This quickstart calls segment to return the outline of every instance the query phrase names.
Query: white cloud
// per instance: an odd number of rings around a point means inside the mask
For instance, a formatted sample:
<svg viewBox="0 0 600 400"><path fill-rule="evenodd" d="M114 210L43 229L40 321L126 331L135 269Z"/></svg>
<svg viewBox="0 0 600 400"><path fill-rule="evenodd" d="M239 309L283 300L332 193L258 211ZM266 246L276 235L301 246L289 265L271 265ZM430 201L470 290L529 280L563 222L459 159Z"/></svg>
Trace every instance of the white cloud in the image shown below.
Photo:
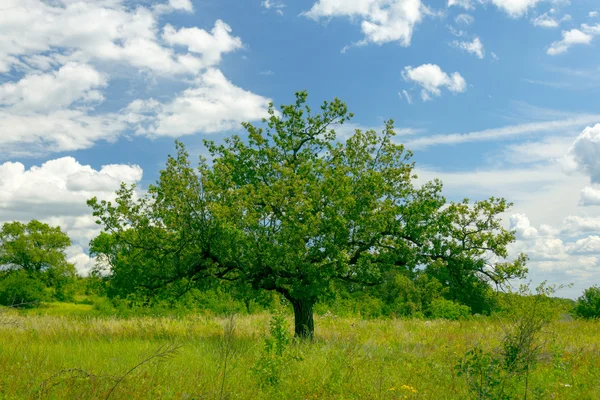
<svg viewBox="0 0 600 400"><path fill-rule="evenodd" d="M587 33L595 36L600 35L600 24L593 25L583 24L581 26L583 31Z"/></svg>
<svg viewBox="0 0 600 400"><path fill-rule="evenodd" d="M588 233L596 233L600 232L600 217L589 217L573 216L569 216L564 219L562 227L561 232L565 234L576 236Z"/></svg>
<svg viewBox="0 0 600 400"><path fill-rule="evenodd" d="M600 13L596 11L591 11L593 12L589 12L588 16L591 18L599 17Z"/></svg>
<svg viewBox="0 0 600 400"><path fill-rule="evenodd" d="M114 63L152 71L161 74L198 73L198 66L189 62L190 56L182 57L169 48L162 46L157 37L158 16L151 10L140 6L130 11L119 1L80 1L60 0L50 3L39 0L6 0L0 18L0 65L4 66L0 72L7 72L10 67L26 68L27 61L21 63L18 58L44 54L48 60L54 60L63 64L67 61ZM178 1L179 7L186 2Z"/></svg>
<svg viewBox="0 0 600 400"><path fill-rule="evenodd" d="M506 12L510 16L514 18L520 17L527 13L529 9L535 7L537 3L542 0L492 0L492 3L502 10Z"/></svg>
<svg viewBox="0 0 600 400"><path fill-rule="evenodd" d="M260 6L266 9L274 9L279 15L283 15L283 8L287 7L286 6L283 2L284 1L276 0L263 0Z"/></svg>
<svg viewBox="0 0 600 400"><path fill-rule="evenodd" d="M494 128L481 131L465 133L454 133L443 135L435 135L418 138L405 144L410 149L422 149L430 146L476 142L508 138L541 132L547 133L567 130L580 127L600 120L600 115L581 115L560 120L528 123L524 124L506 126L502 128Z"/></svg>
<svg viewBox="0 0 600 400"><path fill-rule="evenodd" d="M580 204L584 206L591 206L600 205L600 189L595 189L597 188L587 186L581 191L580 196Z"/></svg>
<svg viewBox="0 0 600 400"><path fill-rule="evenodd" d="M589 126L584 129L574 142L570 149L565 161L566 165L585 173L591 178L592 183L600 183L600 122L592 127Z"/></svg>
<svg viewBox="0 0 600 400"><path fill-rule="evenodd" d="M471 15L467 14L459 14L455 19L455 23L459 24L460 25L469 25L473 23L474 22L474 18Z"/></svg>
<svg viewBox="0 0 600 400"><path fill-rule="evenodd" d="M0 165L0 203L2 210L1 214L4 219L14 212L25 212L29 213L46 212L50 215L77 215L87 208L85 200L95 195L110 196L117 189L122 181L133 183L139 181L143 175L140 166L116 165L109 165L96 170L89 166L80 165L73 157L64 157L48 161L40 166L34 166L29 169L25 169L24 164L17 162L7 162Z"/></svg>
<svg viewBox="0 0 600 400"><path fill-rule="evenodd" d="M102 101L104 97L101 92L94 89L105 87L107 83L107 77L95 70L92 66L74 63L68 63L56 71L45 73L34 73L27 75L18 82L10 82L0 85L0 106L11 106L11 112L26 111L46 111L59 109L70 105L78 100L87 101Z"/></svg>
<svg viewBox="0 0 600 400"><path fill-rule="evenodd" d="M59 110L48 113L30 113L26 112L18 114L0 109L0 155L4 156L11 155L32 155L49 152L70 151L91 148L97 141L114 141L128 126L121 115L112 113L99 115L88 115L85 111L77 110Z"/></svg>
<svg viewBox="0 0 600 400"><path fill-rule="evenodd" d="M573 45L581 44L588 45L593 38L593 36L578 29L574 29L562 32L562 40L553 42L547 51L547 54L552 55L556 55L564 53Z"/></svg>
<svg viewBox="0 0 600 400"><path fill-rule="evenodd" d="M472 42L462 41L453 41L452 44L453 46L461 49L477 56L478 58L483 59L484 57L484 47L482 43L479 38L480 37L476 37Z"/></svg>
<svg viewBox="0 0 600 400"><path fill-rule="evenodd" d="M135 165L107 165L97 170L87 165L82 165L70 156L48 161L41 165L26 169L23 164L16 162L7 162L0 165L0 223L14 220L27 221L33 219L38 219L55 226L61 226L69 235L73 241L73 245L67 252L70 261L75 263L79 271L84 273L89 270L90 260L84 253L89 241L99 233L99 227L95 224L95 220L86 204L86 200L92 197L109 200L114 198L114 191L119 187L121 182L132 183L139 182L142 177L142 169Z"/></svg>
<svg viewBox="0 0 600 400"><path fill-rule="evenodd" d="M233 35L231 27L219 19L210 31L195 27L161 26L161 14L175 11L194 12L190 0L170 0L148 6L137 4L134 8L128 0L54 0L50 2L39 0L4 0L0 14L0 141L0 157L85 149L102 140L113 141L131 129L143 131L141 124L175 127L178 118L188 118L182 124L192 120L191 127L185 127L183 134L190 134L195 127L207 128L211 133L220 127L227 129L242 119L252 121L265 115L263 98L235 86L213 70L221 61L223 55L243 48L242 39ZM154 101L146 98L130 99L136 93L106 101L114 76L140 82L145 76L156 85L162 85L166 90L163 95L169 96L170 79L179 78L183 82L193 82L178 103L163 108L169 115L159 121L152 121L151 115L135 114L131 108L119 109L126 101L147 106ZM195 107L204 107L197 113L205 122L197 122L188 114ZM202 92L203 88L213 92Z"/></svg>
<svg viewBox="0 0 600 400"><path fill-rule="evenodd" d="M570 136L550 136L537 141L530 141L507 146L505 154L507 161L518 164L544 162L551 162L560 160L565 154L566 150L570 147L573 142L574 138Z"/></svg>
<svg viewBox="0 0 600 400"><path fill-rule="evenodd" d="M202 55L202 67L209 67L220 63L222 54L228 53L240 49L243 45L240 38L231 36L232 28L221 20L217 20L214 27L210 33L202 29L196 28L182 28L178 30L169 24L164 27L163 38L169 45L186 46L189 52Z"/></svg>
<svg viewBox="0 0 600 400"><path fill-rule="evenodd" d="M475 8L471 0L448 0L447 3L447 7L458 6L468 10Z"/></svg>
<svg viewBox="0 0 600 400"><path fill-rule="evenodd" d="M174 98L171 102L162 104L155 100L137 101L129 105L128 109L131 120L139 125L138 133L154 136L176 136L192 134L197 132L212 133L240 128L241 122L261 119L268 116L267 111L270 100L234 86L219 70L211 69L204 74L197 78L192 87L184 91Z"/></svg>
<svg viewBox="0 0 600 400"><path fill-rule="evenodd" d="M407 81L415 82L422 87L421 96L424 101L430 100L432 95L437 96L441 96L441 88L446 87L452 92L457 93L466 91L466 82L462 76L456 71L450 76L442 70L438 65L432 64L424 64L414 68L410 66L405 67L402 76Z"/></svg>
<svg viewBox="0 0 600 400"><path fill-rule="evenodd" d="M448 171L447 168L434 170L421 167L417 168L415 172L419 177L418 183L438 178L444 183L444 192L447 197L459 201L466 196L474 200L484 199L493 196L502 196L515 203L508 214L503 215L507 228L516 230L517 241L510 246L510 255L514 256L521 252L527 253L530 257L528 264L530 272L529 277L536 284L544 280L554 283L574 283L575 287L566 291L563 295L574 296L589 285L589 277L600 279L600 265L596 257L583 256L570 252L577 240L593 235L600 235L600 219L585 214L588 210L592 216L596 209L583 209L578 206L580 188L585 185L587 178L581 175L569 176L562 173L559 164L544 162L517 168L498 167L479 170L459 171ZM565 143L563 151L569 148Z"/></svg>
<svg viewBox="0 0 600 400"><path fill-rule="evenodd" d="M525 239L535 237L538 235L538 231L536 228L532 227L530 222L526 215L522 214L514 214L509 218L510 224L510 230L515 230L517 239Z"/></svg>
<svg viewBox="0 0 600 400"><path fill-rule="evenodd" d="M562 18L558 19L555 16L557 12L556 9L551 9L550 11L540 15L531 21L534 26L546 28L555 28L559 27L561 23L567 21L571 20L571 16L568 14L564 15Z"/></svg>
<svg viewBox="0 0 600 400"><path fill-rule="evenodd" d="M406 90L402 90L401 95L400 93L401 98L403 94L405 98L409 105L413 103L412 97Z"/></svg>
<svg viewBox="0 0 600 400"><path fill-rule="evenodd" d="M190 12L194 11L193 10L193 6L191 2L191 0L169 0L169 4L172 8L176 10L180 10Z"/></svg>
<svg viewBox="0 0 600 400"><path fill-rule="evenodd" d="M361 29L365 37L356 45L363 45L369 43L383 44L390 42L398 42L404 46L409 46L415 26L422 21L425 10L420 0L352 0L348 1L330 0L318 0L311 9L302 14L317 21L323 18L343 17L361 20Z"/></svg>
<svg viewBox="0 0 600 400"><path fill-rule="evenodd" d="M411 149L422 149L430 146L455 144L473 142L495 140L505 138L510 138L530 134L542 132L556 132L581 127L600 120L600 115L580 115L560 120L549 121L528 123L508 126L500 128L494 128L476 132L435 135L418 138L407 143L406 146Z"/></svg>
<svg viewBox="0 0 600 400"><path fill-rule="evenodd" d="M567 251L571 253L578 254L600 254L600 236L592 236L594 235L578 240L574 243L567 247Z"/></svg>

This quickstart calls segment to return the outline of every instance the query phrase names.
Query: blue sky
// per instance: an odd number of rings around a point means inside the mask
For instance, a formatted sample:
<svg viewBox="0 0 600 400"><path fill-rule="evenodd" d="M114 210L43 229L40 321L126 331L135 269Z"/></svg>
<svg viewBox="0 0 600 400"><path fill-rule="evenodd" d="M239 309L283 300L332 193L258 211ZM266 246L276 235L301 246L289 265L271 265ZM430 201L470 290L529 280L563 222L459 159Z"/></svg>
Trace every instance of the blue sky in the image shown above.
<svg viewBox="0 0 600 400"><path fill-rule="evenodd" d="M517 231L518 240L510 253L528 252L532 282L574 283L561 294L575 298L585 287L600 283L600 39L600 4L595 0L301 0L218 0L0 0L0 221L38 219L62 226L75 241L68 255L83 274L94 264L87 254L87 243L98 232L84 200L92 196L110 199L120 181L137 182L141 188L154 181L177 137L195 154L203 154L202 138L217 139L240 131L241 121L259 122L269 102L288 104L297 90L307 90L312 105L339 96L356 115L352 124L344 128L379 128L387 118L395 119L400 141L414 151L421 181L441 177L450 199L504 196L516 204L505 217L506 226Z"/></svg>

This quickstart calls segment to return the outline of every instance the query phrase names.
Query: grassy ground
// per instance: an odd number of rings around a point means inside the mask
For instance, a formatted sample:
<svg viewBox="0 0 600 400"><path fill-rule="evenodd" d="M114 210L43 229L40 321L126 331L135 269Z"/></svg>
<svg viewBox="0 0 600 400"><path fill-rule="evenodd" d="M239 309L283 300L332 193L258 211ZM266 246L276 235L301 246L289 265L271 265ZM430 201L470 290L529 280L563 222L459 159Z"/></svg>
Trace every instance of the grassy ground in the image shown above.
<svg viewBox="0 0 600 400"><path fill-rule="evenodd" d="M266 314L235 317L233 331L227 318L204 316L190 316L182 318L148 317L122 319L95 316L89 305L63 305L21 313L2 314L0 320L0 399L48 398L53 399L301 399L471 399L464 378L456 376L454 367L475 343L491 350L500 344L503 322L484 318L467 321L375 320L344 319L333 316L316 317L317 337L314 343L291 343L280 363L264 356L264 338L268 333L270 316ZM532 372L528 383L543 399L597 399L600 395L600 323L577 321L554 322L543 334L544 347L537 368ZM175 345L181 346L173 352L156 357L132 370L139 363Z"/></svg>

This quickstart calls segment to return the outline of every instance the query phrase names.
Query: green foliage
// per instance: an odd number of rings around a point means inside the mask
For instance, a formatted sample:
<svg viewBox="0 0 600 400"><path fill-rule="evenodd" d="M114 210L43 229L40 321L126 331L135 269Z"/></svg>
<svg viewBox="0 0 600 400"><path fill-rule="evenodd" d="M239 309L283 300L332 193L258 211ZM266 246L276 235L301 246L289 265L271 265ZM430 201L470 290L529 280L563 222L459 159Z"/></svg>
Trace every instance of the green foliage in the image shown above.
<svg viewBox="0 0 600 400"><path fill-rule="evenodd" d="M530 392L536 393L541 392L542 388L530 387L529 380L530 373L536 368L543 347L542 336L543 329L553 320L557 318L560 313L548 297L556 292L557 287L548 287L543 283L536 288L536 293L532 294L527 286L521 286L519 293L508 297L509 305L505 306L504 323L504 334L500 347L490 352L485 352L478 345L467 351L462 359L456 367L457 374L464 377L472 394L478 399L484 399L501 400L521 397L526 398Z"/></svg>
<svg viewBox="0 0 600 400"><path fill-rule="evenodd" d="M0 279L22 280L25 273L29 280L34 280L49 288L54 298L61 301L72 299L74 291L75 270L74 266L66 261L66 248L72 244L69 238L59 227L52 227L35 219L26 224L15 222L5 223L0 230L0 268L6 273ZM41 285L35 284L30 295ZM23 289L23 296L27 290Z"/></svg>
<svg viewBox="0 0 600 400"><path fill-rule="evenodd" d="M471 311L468 306L459 304L453 301L440 298L432 301L429 307L428 311L426 315L432 318L436 319L441 318L439 319L457 320L466 318L471 315Z"/></svg>
<svg viewBox="0 0 600 400"><path fill-rule="evenodd" d="M91 243L91 252L99 258L98 268L109 266L109 293L123 297L135 292L148 299L163 293L172 297L180 296L193 287L212 285L215 279L236 280L240 293L256 293L262 290L275 291L288 299L295 311L295 335L312 338L314 330L312 311L316 303L333 297L340 286L352 291L378 285L399 273L414 278L420 268L448 290L448 298L467 305L477 312L483 311L489 284L503 285L508 279L524 277L524 255L513 262L489 263L490 255L507 258L507 245L515 240L514 234L503 228L499 216L511 206L503 199L493 198L471 204L466 200L460 203L448 203L441 193L442 185L438 180L417 186L410 152L396 142L393 121L387 121L382 132L356 130L344 143L337 141L334 126L347 122L353 116L342 101L324 102L316 114L308 105L306 92L298 92L294 104L281 106L279 112L271 103L268 117L260 128L246 122L247 140L238 136L227 137L222 145L205 142L212 157L212 165L201 159L197 169L193 168L183 145L176 143L177 156L170 157L156 184L150 186L145 196L138 196L135 186L121 186L115 203L92 199L88 202L105 231ZM386 302L399 313L414 313L433 300L426 283L417 283L416 293L401 303Z"/></svg>
<svg viewBox="0 0 600 400"><path fill-rule="evenodd" d="M270 335L264 339L264 346L262 354L252 369L260 387L274 386L278 385L280 381L281 369L293 359L287 351L290 343L290 338L289 327L283 313L279 312L271 316L270 326L269 331Z"/></svg>
<svg viewBox="0 0 600 400"><path fill-rule="evenodd" d="M31 278L25 271L10 271L9 273L4 272L0 278L0 305L22 307L34 307L45 298L45 286L39 280Z"/></svg>
<svg viewBox="0 0 600 400"><path fill-rule="evenodd" d="M596 286L592 286L584 291L583 295L578 298L574 311L580 317L587 319L593 319L600 318L600 287Z"/></svg>

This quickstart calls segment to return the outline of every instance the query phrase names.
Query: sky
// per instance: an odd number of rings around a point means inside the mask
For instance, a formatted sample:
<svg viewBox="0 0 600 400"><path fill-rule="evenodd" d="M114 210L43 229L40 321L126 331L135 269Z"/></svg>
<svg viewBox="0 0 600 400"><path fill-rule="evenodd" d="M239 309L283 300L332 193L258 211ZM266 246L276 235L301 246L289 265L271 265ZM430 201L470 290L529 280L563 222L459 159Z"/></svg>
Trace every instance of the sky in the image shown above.
<svg viewBox="0 0 600 400"><path fill-rule="evenodd" d="M74 241L67 254L80 273L87 274L95 261L88 256L88 242L100 232L85 202L87 198L111 199L121 182L136 183L142 190L155 180L177 138L185 143L193 157L205 154L202 139L219 140L233 134L243 134L241 122L261 123L270 103L289 104L298 90L307 90L312 106L339 97L356 116L339 134L343 137L355 129L380 129L387 118L396 121L397 140L413 151L420 182L440 177L448 200L504 197L515 204L503 217L506 228L515 230L517 240L510 248L511 257L526 251L531 283L572 284L557 295L575 298L587 287L600 283L600 6L597 0L188 0L0 0L0 222L36 219L62 227Z"/></svg>

